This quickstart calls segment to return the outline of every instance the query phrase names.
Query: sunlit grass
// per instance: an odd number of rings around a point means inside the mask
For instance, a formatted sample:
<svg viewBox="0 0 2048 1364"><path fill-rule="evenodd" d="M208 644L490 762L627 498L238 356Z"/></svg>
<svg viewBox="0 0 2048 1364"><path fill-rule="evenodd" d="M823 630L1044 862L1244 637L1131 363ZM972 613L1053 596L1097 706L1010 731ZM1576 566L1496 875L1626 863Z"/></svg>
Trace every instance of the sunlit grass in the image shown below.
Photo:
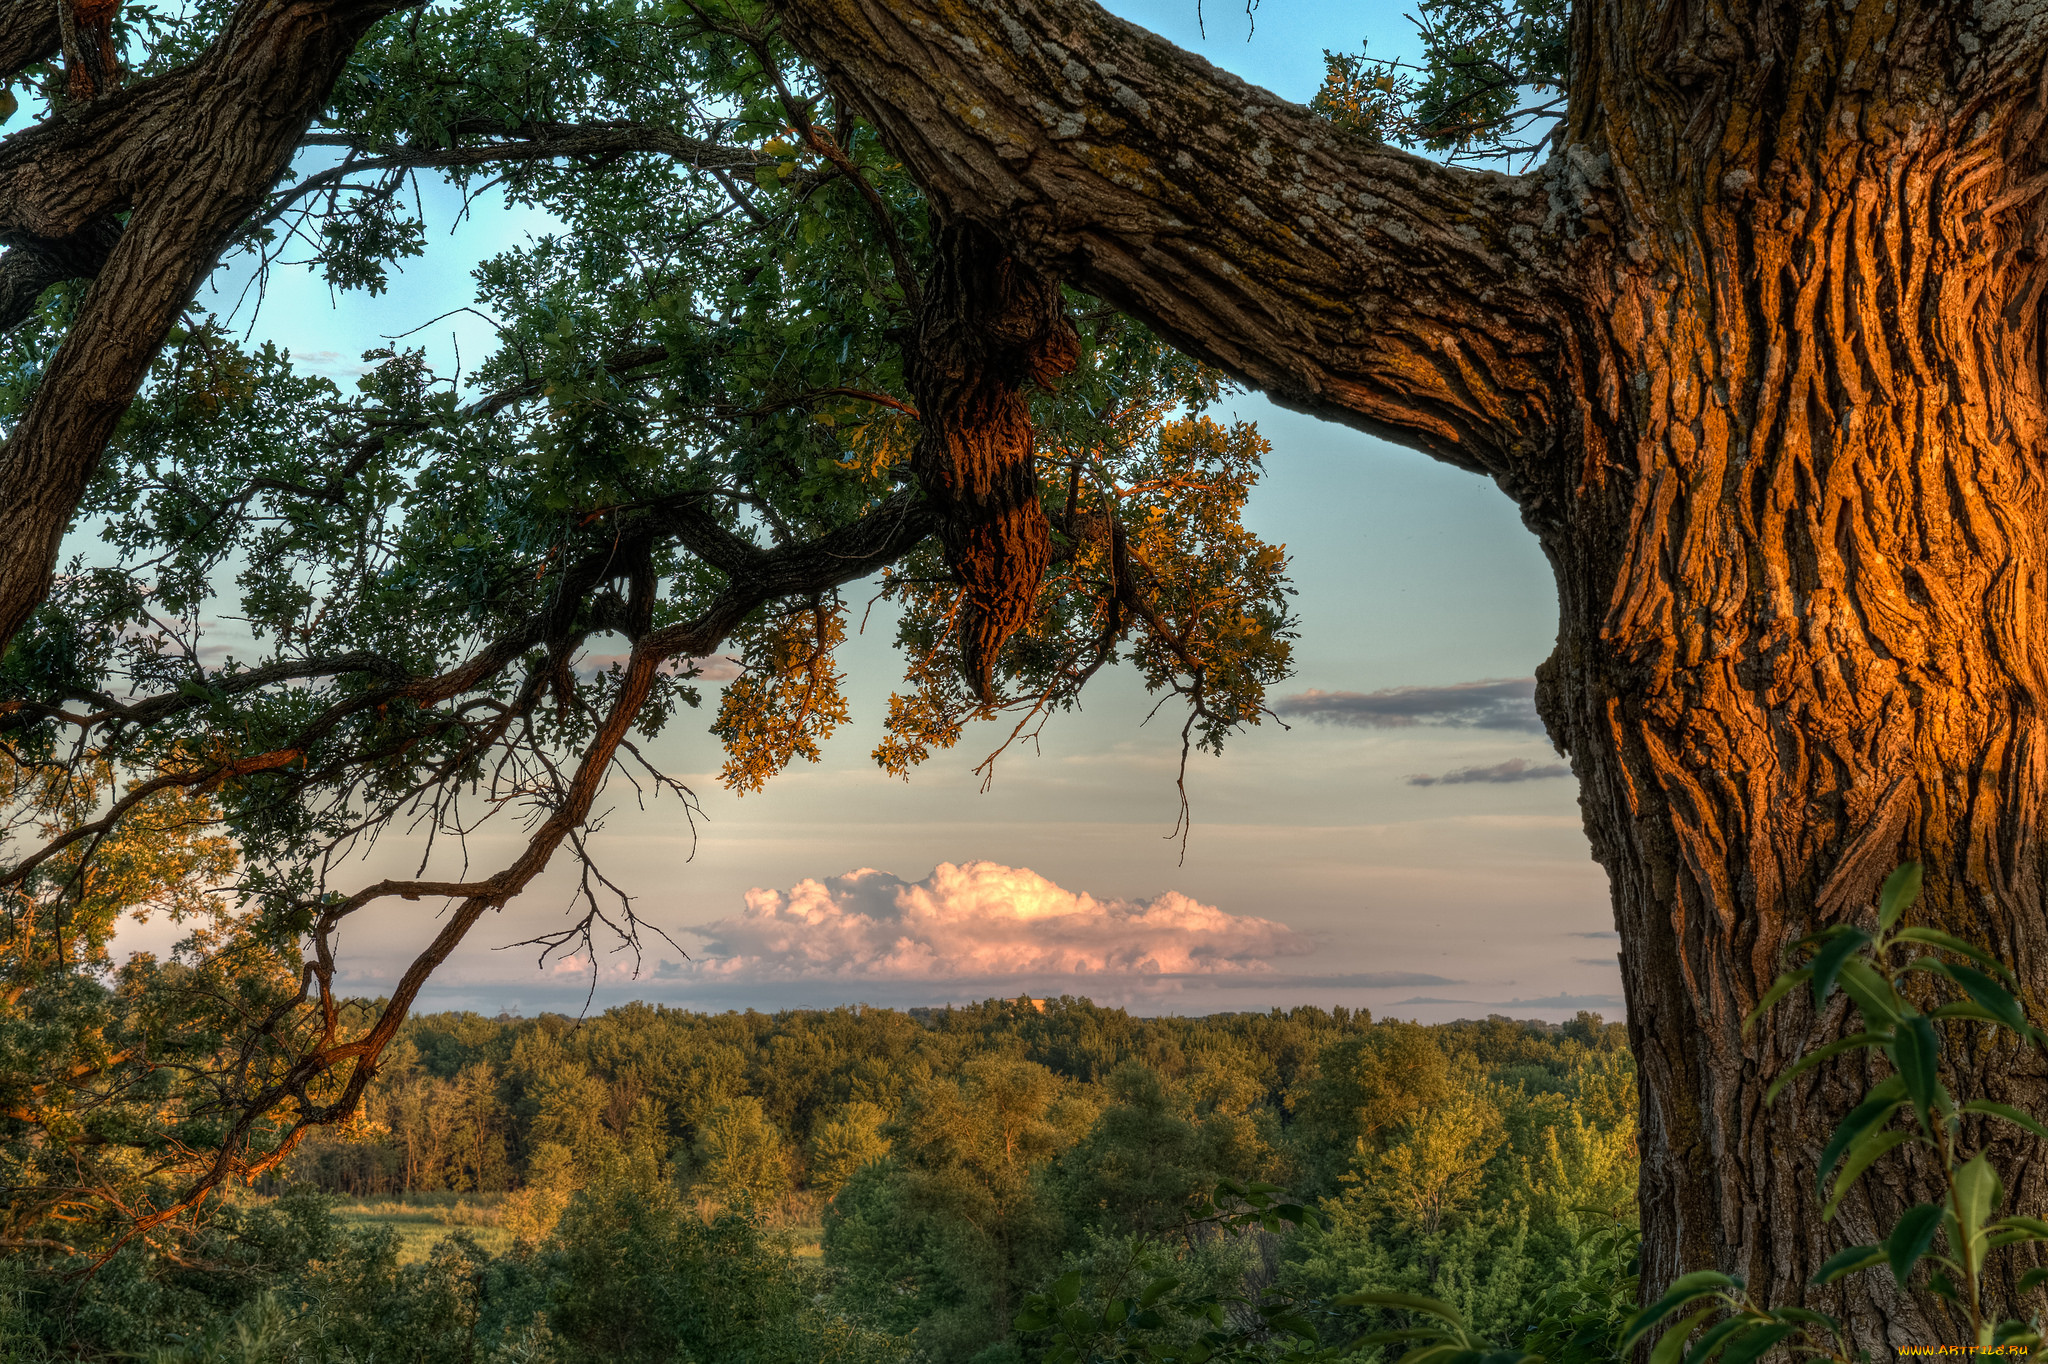
<svg viewBox="0 0 2048 1364"><path fill-rule="evenodd" d="M398 1239L400 1263L411 1263L427 1258L437 1244L458 1230L467 1232L490 1254L504 1254L513 1248L513 1235L500 1225L501 1194L436 1192L372 1196L364 1199L343 1199L334 1206L335 1217L351 1226L389 1228Z"/></svg>

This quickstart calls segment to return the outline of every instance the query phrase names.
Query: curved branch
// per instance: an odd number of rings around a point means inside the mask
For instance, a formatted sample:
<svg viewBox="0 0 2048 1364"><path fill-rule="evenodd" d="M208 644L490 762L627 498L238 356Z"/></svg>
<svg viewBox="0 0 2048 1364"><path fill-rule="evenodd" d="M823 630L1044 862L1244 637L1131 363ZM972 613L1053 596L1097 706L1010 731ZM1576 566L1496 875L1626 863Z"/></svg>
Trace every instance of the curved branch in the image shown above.
<svg viewBox="0 0 2048 1364"><path fill-rule="evenodd" d="M1560 340L1569 308L1553 241L1539 242L1552 209L1541 181L1452 168L1369 143L1081 0L775 0L784 33L863 112L949 218L979 222L1021 256L1141 317L1170 340L1292 406L1378 433L1472 470L1500 474L1549 446Z"/></svg>
<svg viewBox="0 0 2048 1364"><path fill-rule="evenodd" d="M517 164L581 157L613 157L637 153L661 154L692 168L711 171L750 170L775 163L775 157L751 148L736 147L689 137L657 125L630 123L596 123L588 124L531 124L507 135L502 125L488 128L493 140L444 146L374 148L370 154L316 173L277 194L256 225L272 222L308 195L340 187L350 175L393 169L454 169ZM357 153L364 151L351 137L317 133L302 140L302 146L344 146ZM466 130L458 126L451 135L460 137Z"/></svg>
<svg viewBox="0 0 2048 1364"><path fill-rule="evenodd" d="M553 808L514 861L481 882L384 881L322 908L314 934L315 960L304 967L299 990L256 1032L267 1037L289 1012L305 1006L316 978L321 986L320 1042L242 1104L211 1163L173 1202L135 1219L107 1252L197 1206L232 1175L256 1176L286 1156L306 1130L343 1120L357 1108L382 1056L426 982L488 910L504 906L545 869L562 843L574 839L650 694L661 666L674 657L710 654L753 611L774 597L814 595L871 573L909 552L931 529L931 518L913 492L903 490L882 501L862 519L813 541L755 553L697 619L640 635L619 678L618 689ZM412 960L367 1033L347 1042L336 1039L337 1018L329 991L333 966L326 938L345 916L383 896L415 897L445 893L464 896L429 945ZM259 1121L288 1101L298 1105L293 1127L272 1151L256 1161L243 1161L241 1153ZM635 572L631 614L644 619L658 585L651 572ZM312 1101L309 1087L341 1065L350 1065L339 1094L326 1104Z"/></svg>

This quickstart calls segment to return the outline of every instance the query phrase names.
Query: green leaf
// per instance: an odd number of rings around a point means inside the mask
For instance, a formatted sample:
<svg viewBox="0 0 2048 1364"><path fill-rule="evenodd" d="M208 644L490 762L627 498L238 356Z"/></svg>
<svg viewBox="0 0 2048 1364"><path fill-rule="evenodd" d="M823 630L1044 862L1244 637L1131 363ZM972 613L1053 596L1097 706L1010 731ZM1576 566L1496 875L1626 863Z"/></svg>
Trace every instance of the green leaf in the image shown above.
<svg viewBox="0 0 2048 1364"><path fill-rule="evenodd" d="M1914 927L1900 930L1894 941L1919 943L1944 949L1966 957L1991 970L2011 985L2018 984L2009 969L1987 952L1951 934L1931 928Z"/></svg>
<svg viewBox="0 0 2048 1364"><path fill-rule="evenodd" d="M1345 1307L1371 1306L1385 1308L1399 1308L1432 1316L1460 1327L1464 1325L1462 1319L1454 1309L1438 1300L1420 1295L1389 1291L1359 1291L1342 1295L1333 1300L1335 1305Z"/></svg>
<svg viewBox="0 0 2048 1364"><path fill-rule="evenodd" d="M1078 1299L1082 1284L1082 1274L1078 1271L1070 1271L1059 1279L1052 1288L1051 1295L1056 1304L1063 1308L1072 1306Z"/></svg>
<svg viewBox="0 0 2048 1364"><path fill-rule="evenodd" d="M1695 1330L1720 1310L1720 1304L1716 1303L1681 1320L1670 1327L1659 1340L1648 1356L1648 1364L1676 1364L1685 1344Z"/></svg>
<svg viewBox="0 0 2048 1364"><path fill-rule="evenodd" d="M1993 1015L2008 1028L2023 1032L2027 1026L2025 1012L2017 998L1991 977L1970 967L1951 963L1948 969L1950 976L1957 981L1977 1004Z"/></svg>
<svg viewBox="0 0 2048 1364"><path fill-rule="evenodd" d="M2036 1267L2026 1271L2019 1282L2018 1289L2019 1293L2026 1293L2048 1281L2048 1267Z"/></svg>
<svg viewBox="0 0 2048 1364"><path fill-rule="evenodd" d="M1753 1319L1743 1316L1736 1316L1718 1323L1707 1331L1686 1357L1685 1364L1704 1364L1714 1356L1731 1337L1746 1328Z"/></svg>
<svg viewBox="0 0 2048 1364"><path fill-rule="evenodd" d="M1972 1001L1950 1001L1928 1012L1928 1016L1937 1021L1961 1018L1998 1026L2005 1026L2004 1020Z"/></svg>
<svg viewBox="0 0 2048 1364"><path fill-rule="evenodd" d="M1931 1129L1931 1115L1936 1109L1938 1100L1944 1097L1938 1074L1941 1043L1931 1021L1923 1015L1916 1014L1900 1021L1892 1042L1886 1049L1892 1058L1923 1129Z"/></svg>
<svg viewBox="0 0 2048 1364"><path fill-rule="evenodd" d="M1824 1286L1846 1275L1875 1265L1885 1260L1886 1252L1883 1246L1860 1245L1849 1247L1837 1253L1826 1262L1810 1281L1812 1286Z"/></svg>
<svg viewBox="0 0 2048 1364"><path fill-rule="evenodd" d="M1923 874L1921 864L1916 861L1902 864L1888 876L1880 893L1879 902L1878 925L1880 932L1888 931L1921 894Z"/></svg>
<svg viewBox="0 0 2048 1364"><path fill-rule="evenodd" d="M1140 1294L1138 1301L1140 1307L1151 1307L1167 1294L1180 1285L1180 1280L1171 1274L1154 1279Z"/></svg>
<svg viewBox="0 0 2048 1364"><path fill-rule="evenodd" d="M1928 1250L1945 1211L1938 1205L1924 1203L1915 1206L1902 1215L1885 1243L1886 1254L1898 1285L1904 1286L1913 1266Z"/></svg>
<svg viewBox="0 0 2048 1364"><path fill-rule="evenodd" d="M1816 1196L1825 1197L1827 1180L1844 1153L1867 1133L1885 1123L1896 1110L1906 1103L1903 1080L1895 1074L1872 1089L1866 1099L1844 1118L1823 1153L1817 1177Z"/></svg>
<svg viewBox="0 0 2048 1364"><path fill-rule="evenodd" d="M1890 983L1869 963L1858 957L1842 962L1839 981L1845 993L1849 994L1863 1017L1867 1031L1896 1028L1902 1006Z"/></svg>
<svg viewBox="0 0 2048 1364"><path fill-rule="evenodd" d="M2010 1106L1986 1100L1972 1100L1961 1105L1963 1112L1987 1114L2005 1119L2044 1139L2048 1139L2048 1127L2024 1112Z"/></svg>
<svg viewBox="0 0 2048 1364"><path fill-rule="evenodd" d="M1619 1347L1621 1353L1626 1354L1636 1341L1659 1322L1680 1307L1697 1299L1737 1285L1737 1281L1730 1276L1716 1271L1702 1270L1684 1275L1672 1282L1661 1299L1636 1315L1630 1322Z"/></svg>
<svg viewBox="0 0 2048 1364"><path fill-rule="evenodd" d="M1992 1341L1993 1346L2020 1345L2038 1347L2041 1342L2040 1333L2029 1323L2017 1320L2008 1320L2001 1323L1995 1328Z"/></svg>
<svg viewBox="0 0 2048 1364"><path fill-rule="evenodd" d="M1814 1001L1816 1009L1822 1008L1833 989L1842 966L1853 956L1872 941L1871 936L1859 929L1851 928L1828 941L1816 954L1811 964Z"/></svg>
<svg viewBox="0 0 2048 1364"><path fill-rule="evenodd" d="M1722 1364L1749 1364L1798 1329L1797 1324L1781 1322L1757 1327L1742 1334L1732 1341L1722 1355Z"/></svg>
<svg viewBox="0 0 2048 1364"><path fill-rule="evenodd" d="M1983 1235L1984 1227L2003 1195L2002 1182L1985 1153L1980 1152L1953 1174L1956 1212L1965 1241L1974 1245Z"/></svg>
<svg viewBox="0 0 2048 1364"><path fill-rule="evenodd" d="M1838 1206L1855 1182L1874 1161L1900 1144L1915 1139L1915 1134L1905 1130L1893 1129L1869 1132L1851 1147L1844 1158L1841 1171L1836 1180L1834 1192L1824 1207L1822 1215L1823 1221L1831 1219Z"/></svg>
<svg viewBox="0 0 2048 1364"><path fill-rule="evenodd" d="M1035 1332L1050 1325L1050 1319L1040 1311L1028 1307L1013 1318L1013 1328L1021 1332Z"/></svg>
<svg viewBox="0 0 2048 1364"><path fill-rule="evenodd" d="M1759 1018L1794 989L1803 980L1811 978L1812 973L1809 967L1780 975L1744 1020L1741 1031L1747 1035Z"/></svg>
<svg viewBox="0 0 2048 1364"><path fill-rule="evenodd" d="M1778 1077L1767 1090L1765 1102L1771 1104L1785 1085L1799 1074L1828 1058L1849 1050L1876 1046L1889 1042L1891 1034L1864 1032L1842 1038L1802 1055Z"/></svg>

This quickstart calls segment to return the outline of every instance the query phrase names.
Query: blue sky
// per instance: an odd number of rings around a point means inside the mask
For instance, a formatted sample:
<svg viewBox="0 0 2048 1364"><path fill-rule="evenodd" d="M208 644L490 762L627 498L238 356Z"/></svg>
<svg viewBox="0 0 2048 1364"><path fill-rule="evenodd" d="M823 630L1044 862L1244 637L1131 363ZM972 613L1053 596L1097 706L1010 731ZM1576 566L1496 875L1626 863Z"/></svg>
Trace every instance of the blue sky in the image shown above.
<svg viewBox="0 0 2048 1364"><path fill-rule="evenodd" d="M621 958L599 961L598 1006L637 997L701 1007L935 1003L997 994L1078 992L1145 1012L1199 1012L1312 1002L1435 1021L1496 1011L1556 1018L1583 1007L1621 1014L1605 877L1589 859L1572 780L1527 715L1526 691L1469 684L1528 678L1555 638L1556 606L1549 568L1506 498L1485 481L1360 434L1238 395L1219 412L1256 421L1275 449L1247 520L1292 553L1302 626L1296 678L1276 694L1404 692L1267 725L1190 768L1195 827L1183 862L1172 839L1177 723L1140 724L1151 702L1129 675L1098 679L1084 713L1054 722L1039 754L1006 756L987 795L970 770L996 739L977 733L904 784L884 777L867 758L898 669L882 626L850 642L845 657L855 721L826 746L824 758L741 800L716 785L716 742L687 720L662 741L662 758L696 787L707 815L692 839L671 805L638 812L625 795L594 846L610 872L692 956L655 944L636 979ZM302 270L276 271L253 329L339 377L361 351L469 302L469 267L550 222L485 201L451 233L445 204L438 238L384 298L335 297ZM1191 0L1121 0L1112 8L1287 98L1305 102L1322 76L1322 50L1372 38L1375 53L1406 46L1400 10L1275 1L1256 13L1211 2L1202 36ZM536 969L529 953L492 950L559 921L569 880L553 874L477 932L428 993L426 1007L577 1008L590 985L589 962ZM433 929L415 905L379 911L351 930L359 990L377 991ZM416 333L440 362L484 352L489 328L459 313ZM206 306L231 307L246 277L230 268ZM358 873L370 878L403 855L389 846ZM482 839L476 855L510 852Z"/></svg>

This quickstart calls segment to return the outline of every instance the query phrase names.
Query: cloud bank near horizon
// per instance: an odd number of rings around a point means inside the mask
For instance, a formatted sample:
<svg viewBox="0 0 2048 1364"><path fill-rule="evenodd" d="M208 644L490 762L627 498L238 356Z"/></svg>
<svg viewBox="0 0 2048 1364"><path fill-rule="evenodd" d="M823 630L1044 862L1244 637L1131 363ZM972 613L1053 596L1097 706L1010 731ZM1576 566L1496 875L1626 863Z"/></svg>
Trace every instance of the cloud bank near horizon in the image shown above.
<svg viewBox="0 0 2048 1364"><path fill-rule="evenodd" d="M1470 766L1439 775L1411 774L1405 780L1408 785L1424 787L1439 785L1474 783L1501 784L1572 776L1569 767L1562 764L1532 764L1523 759L1516 758L1488 766Z"/></svg>
<svg viewBox="0 0 2048 1364"><path fill-rule="evenodd" d="M1231 914L1172 890L1149 900L1104 899L1065 889L1028 869L974 861L942 864L917 883L868 867L825 879L807 878L786 891L758 888L748 891L744 912L688 931L704 940L704 956L678 967L665 962L656 975L707 982L934 982L1199 978L1213 984L1275 980L1274 958L1305 956L1316 949L1311 939L1274 920Z"/></svg>
<svg viewBox="0 0 2048 1364"><path fill-rule="evenodd" d="M1535 679L1490 679L1452 685L1399 687L1366 693L1312 690L1279 699L1272 708L1278 715L1303 717L1322 723L1365 728L1402 728L1429 726L1545 733L1534 706Z"/></svg>

